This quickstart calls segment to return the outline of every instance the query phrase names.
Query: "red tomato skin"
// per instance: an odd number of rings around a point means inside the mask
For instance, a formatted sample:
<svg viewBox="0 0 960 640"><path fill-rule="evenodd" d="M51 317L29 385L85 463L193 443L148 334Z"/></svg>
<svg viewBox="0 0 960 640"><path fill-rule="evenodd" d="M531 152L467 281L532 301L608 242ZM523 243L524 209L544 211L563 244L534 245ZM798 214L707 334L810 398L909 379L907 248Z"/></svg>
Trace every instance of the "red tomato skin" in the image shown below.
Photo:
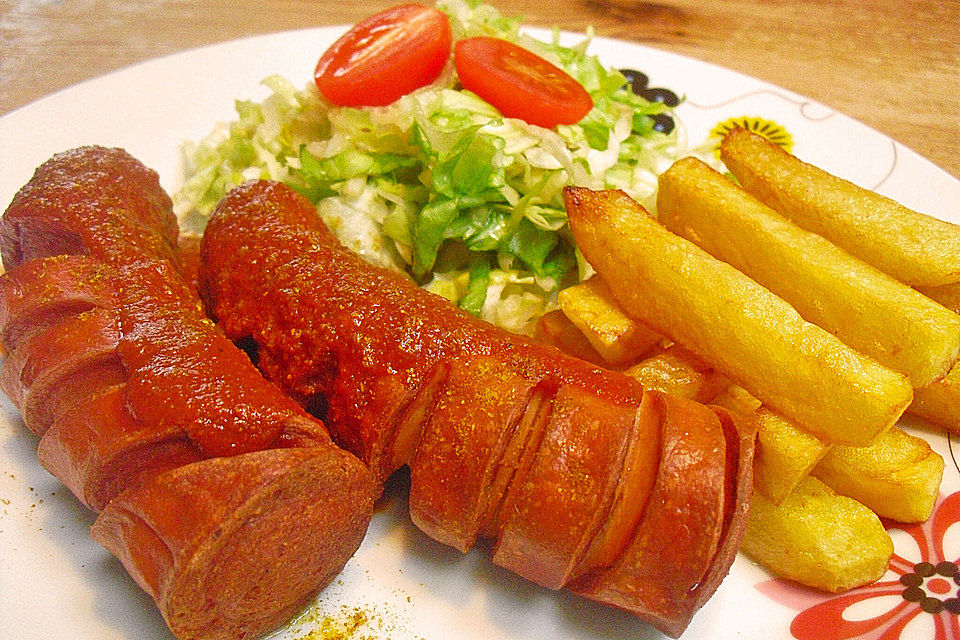
<svg viewBox="0 0 960 640"><path fill-rule="evenodd" d="M593 102L588 92L573 78L563 70L533 53L508 41L490 37L473 37L460 40L454 45L454 63L462 86L476 94L499 110L504 116L521 119L531 124L551 129L559 124L576 124L593 108Z"/></svg>
<svg viewBox="0 0 960 640"><path fill-rule="evenodd" d="M328 49L319 59L314 76L318 88L327 100L339 106L384 106L417 89L433 82L445 67L450 55L452 35L448 17L438 9L414 3L391 7L358 23Z"/></svg>

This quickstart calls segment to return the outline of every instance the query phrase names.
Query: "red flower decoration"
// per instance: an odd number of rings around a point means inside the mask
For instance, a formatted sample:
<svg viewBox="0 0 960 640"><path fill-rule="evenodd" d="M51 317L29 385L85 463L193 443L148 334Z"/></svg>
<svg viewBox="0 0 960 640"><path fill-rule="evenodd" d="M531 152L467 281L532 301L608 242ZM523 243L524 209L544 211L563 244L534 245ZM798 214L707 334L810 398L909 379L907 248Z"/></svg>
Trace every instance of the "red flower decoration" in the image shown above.
<svg viewBox="0 0 960 640"><path fill-rule="evenodd" d="M911 562L895 551L891 559L887 579L831 597L782 579L774 579L758 584L757 589L774 600L801 611L793 620L790 631L797 640L899 640L905 627L919 615L931 615L935 634L932 640L957 640L960 636L960 558L945 558L944 537L949 527L960 521L960 491L938 500L931 518L923 524L906 526L891 522L885 522L888 529L900 529L912 537L918 546L921 558L919 562ZM875 598L880 612L865 619L852 619L859 616L843 617L850 607ZM899 598L891 607L892 596Z"/></svg>

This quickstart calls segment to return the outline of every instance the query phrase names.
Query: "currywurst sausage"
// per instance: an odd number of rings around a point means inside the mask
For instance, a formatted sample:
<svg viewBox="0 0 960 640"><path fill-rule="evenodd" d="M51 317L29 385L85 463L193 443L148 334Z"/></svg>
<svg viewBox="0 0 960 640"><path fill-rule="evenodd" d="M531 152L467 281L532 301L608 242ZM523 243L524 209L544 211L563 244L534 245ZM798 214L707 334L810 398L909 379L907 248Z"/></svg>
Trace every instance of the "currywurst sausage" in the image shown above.
<svg viewBox="0 0 960 640"><path fill-rule="evenodd" d="M236 188L220 203L208 226L201 246L200 287L211 313L230 338L249 347L260 370L305 407L321 411L335 441L361 458L381 481L405 464L410 468L410 513L417 526L434 539L466 552L479 538L492 541L494 562L548 588L567 588L593 599L631 611L671 635L679 635L726 574L738 547L750 491L753 430L722 410L644 390L633 380L475 319L399 275L367 264L338 243L306 200L282 184L256 180Z"/></svg>
<svg viewBox="0 0 960 640"><path fill-rule="evenodd" d="M285 622L337 574L358 546L366 530L379 487L360 460L334 445L323 425L263 378L246 357L205 316L198 295L179 271L178 231L169 200L155 174L120 149L88 147L61 153L43 164L15 197L0 222L0 248L6 272L0 279L0 339L8 355L0 372L0 385L38 437L40 462L98 515L91 535L113 553L155 601L173 633L182 640L234 640L254 637Z"/></svg>

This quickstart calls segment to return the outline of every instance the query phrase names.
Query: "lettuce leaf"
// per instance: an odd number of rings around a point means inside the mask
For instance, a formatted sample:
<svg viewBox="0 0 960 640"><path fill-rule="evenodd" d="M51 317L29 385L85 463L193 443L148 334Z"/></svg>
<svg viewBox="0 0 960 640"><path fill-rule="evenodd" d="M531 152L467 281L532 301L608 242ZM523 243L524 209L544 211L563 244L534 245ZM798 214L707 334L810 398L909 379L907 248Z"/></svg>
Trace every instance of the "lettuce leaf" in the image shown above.
<svg viewBox="0 0 960 640"><path fill-rule="evenodd" d="M572 46L563 45L558 31L546 42L522 32L519 21L478 0L440 0L436 6L448 14L455 39L483 35L507 39L561 66L589 91L595 106L580 123L548 130L502 116L494 107L459 86L451 64L434 83L383 107L342 108L326 103L311 81L303 90L277 75L263 80L271 93L264 101L236 101L237 120L221 124L201 142L184 144L187 173L183 188L175 195L175 210L186 228L200 231L216 203L233 186L254 177L284 181L317 205L319 214L346 245L374 263L402 271L430 290L440 292L468 311L513 330L529 331L538 314L555 307L558 288L577 281L585 270L567 227L561 189L570 183L596 188L620 188L647 205L652 204L658 174L687 151L680 126L668 135L653 130L651 116L674 111L660 103L651 103L631 92L622 73L609 68L589 52L590 35Z"/></svg>

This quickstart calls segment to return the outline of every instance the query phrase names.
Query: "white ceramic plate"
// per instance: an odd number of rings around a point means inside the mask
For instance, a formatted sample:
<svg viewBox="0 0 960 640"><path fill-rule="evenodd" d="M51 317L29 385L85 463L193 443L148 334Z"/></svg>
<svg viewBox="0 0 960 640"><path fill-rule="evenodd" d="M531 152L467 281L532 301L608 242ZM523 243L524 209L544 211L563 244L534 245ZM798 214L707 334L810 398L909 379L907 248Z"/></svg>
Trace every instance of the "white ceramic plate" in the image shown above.
<svg viewBox="0 0 960 640"><path fill-rule="evenodd" d="M405 495L401 489L388 494L359 552L310 613L277 636L297 639L325 623L330 632L313 637L536 640L657 638L661 635L632 617L562 592L547 592L493 566L482 549L463 557L419 534L404 514ZM245 39L155 60L71 87L0 118L0 205L4 207L37 166L55 152L83 144L121 146L160 173L165 188L176 189L181 179L179 148L183 141L199 139L218 121L232 119L234 98L263 98L269 93L258 81L278 72L300 85L309 81L318 54L342 32L342 28L321 28ZM5 400L0 415L0 638L7 640L170 640L170 636L150 599L138 589L117 561L87 537L92 517L34 459L35 441ZM670 88L688 98L679 111L693 141L705 139L714 125L732 117L751 116L773 121L791 133L796 155L919 210L960 223L960 182L913 152L865 126L808 99L718 67L633 44L597 38L591 47L608 65L646 71L653 86ZM959 493L939 510L940 526L932 545L922 544L932 525L893 532L900 557L889 575L893 585L860 590L844 601L788 587L741 557L713 599L699 612L684 637L771 640L802 636L804 619L844 637L879 638L884 629L904 640L960 637L955 614L926 614L900 596L897 577L921 560L956 560L960 555ZM921 432L948 462L941 491L945 497L960 490L960 471L950 453L951 444L942 433L920 426ZM957 596L957 583L932 576L924 584L930 594L941 599Z"/></svg>

